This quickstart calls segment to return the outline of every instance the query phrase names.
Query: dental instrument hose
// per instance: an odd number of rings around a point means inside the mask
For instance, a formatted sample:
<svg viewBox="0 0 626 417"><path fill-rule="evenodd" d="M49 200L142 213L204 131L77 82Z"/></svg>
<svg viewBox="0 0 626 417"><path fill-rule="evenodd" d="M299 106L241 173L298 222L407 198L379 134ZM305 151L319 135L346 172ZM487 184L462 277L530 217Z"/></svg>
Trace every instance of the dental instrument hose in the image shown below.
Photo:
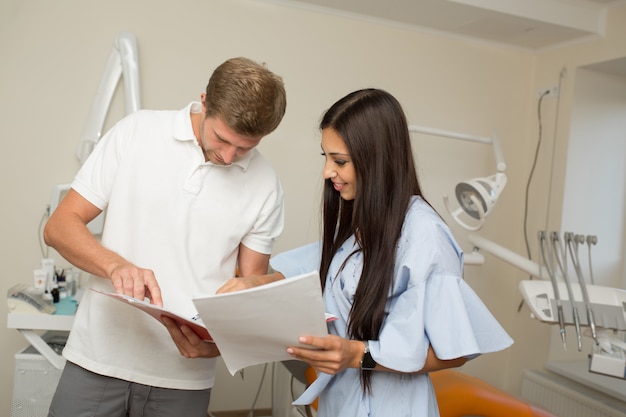
<svg viewBox="0 0 626 417"><path fill-rule="evenodd" d="M584 301L589 325L591 329L592 337L596 345L599 345L596 329L594 316L589 297L586 285L580 266L578 255L578 247L579 243L584 243L584 237L581 235L574 235L570 232L566 241L572 260L579 283Z"/></svg>
<svg viewBox="0 0 626 417"><path fill-rule="evenodd" d="M562 303L554 270L553 258L551 253L546 257L546 247L548 252L550 252L549 246L546 246L546 235L545 231L539 231L538 234L540 251L543 262L548 272L549 277L552 284L557 310L557 316L558 318L560 335L564 350L566 350L566 338L564 318Z"/></svg>
<svg viewBox="0 0 626 417"><path fill-rule="evenodd" d="M591 256L591 245L596 245L597 243L597 237L594 235L587 235L586 238L586 242L588 246L589 275L591 284L594 285L595 283L593 272Z"/></svg>
<svg viewBox="0 0 626 417"><path fill-rule="evenodd" d="M567 257L559 238L558 232L555 231L551 232L550 239L553 247L553 251L567 288L569 298L572 305L573 318L577 337L578 351L582 351L582 335L580 327L580 320L579 315L570 281L567 272Z"/></svg>

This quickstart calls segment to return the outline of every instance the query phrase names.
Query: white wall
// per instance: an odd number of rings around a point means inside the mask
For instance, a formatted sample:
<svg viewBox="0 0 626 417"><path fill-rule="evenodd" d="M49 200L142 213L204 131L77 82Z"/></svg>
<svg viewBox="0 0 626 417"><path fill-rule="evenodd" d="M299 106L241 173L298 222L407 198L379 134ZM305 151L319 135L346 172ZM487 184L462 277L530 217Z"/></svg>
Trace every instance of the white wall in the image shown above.
<svg viewBox="0 0 626 417"><path fill-rule="evenodd" d="M534 146L534 105L536 86L542 86L564 62L553 63L549 56L538 57L528 52L373 23L250 0L152 0L92 2L73 0L3 0L0 5L0 115L3 129L0 182L6 196L0 210L1 231L0 250L6 277L0 285L2 292L16 282L28 282L42 255L38 241L39 225L53 185L70 181L79 166L73 154L115 35L121 30L133 31L138 39L143 108L178 108L199 97L213 69L229 57L242 55L268 63L268 67L284 77L288 94L288 108L283 124L261 144L261 151L272 161L282 179L287 198L286 229L275 250L280 251L317 239L321 161L317 123L322 112L337 99L353 89L373 86L387 89L402 102L411 123L481 135L498 131L508 168L509 184L482 234L521 253L522 194ZM507 391L518 393L523 368L541 366L547 354L548 327L528 318L527 310L516 313L520 298L516 282L525 275L487 255L487 266L467 268L465 277L516 341L511 349L474 360L463 369ZM415 148L426 193L443 215L441 194L451 193L457 181L493 172L493 161L490 148L416 135ZM223 372L218 377L212 410L247 409L257 387L255 376L227 391L223 387L238 383ZM3 343L0 364L5 386L12 386L15 352L27 344L16 331L0 328ZM626 56L623 46L612 38L600 42L600 57L619 51ZM469 250L464 232L445 214L462 246ZM7 416L13 392L5 389L0 395ZM124 108L118 96L111 120L120 117ZM258 406L270 406L267 392ZM597 49L582 54L587 57L598 56ZM623 12L616 24L626 26Z"/></svg>
<svg viewBox="0 0 626 417"><path fill-rule="evenodd" d="M595 282L600 285L626 288L623 278L626 247L624 240L626 222L626 76L622 77L588 69L581 68L576 71L575 92L573 103L567 162L562 225L561 229L587 235L598 235L598 244L592 247L592 260ZM588 272L587 253L588 246L581 246L581 262L584 271Z"/></svg>

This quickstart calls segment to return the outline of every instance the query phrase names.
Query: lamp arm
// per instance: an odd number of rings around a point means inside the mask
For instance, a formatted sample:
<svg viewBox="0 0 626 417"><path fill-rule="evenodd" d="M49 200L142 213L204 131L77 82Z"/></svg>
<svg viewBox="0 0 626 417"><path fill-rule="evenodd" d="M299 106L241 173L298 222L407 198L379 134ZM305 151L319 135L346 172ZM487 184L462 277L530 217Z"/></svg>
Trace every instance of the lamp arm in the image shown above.
<svg viewBox="0 0 626 417"><path fill-rule="evenodd" d="M138 61L136 37L131 32L122 32L117 35L115 42L115 46L120 56L124 84L126 105L126 113L127 115L140 109L140 99L139 78Z"/></svg>
<svg viewBox="0 0 626 417"><path fill-rule="evenodd" d="M496 165L498 172L504 173L506 167L506 163L504 162L504 158L500 142L498 138L496 133L494 132L493 136L491 137L492 143L494 150L494 156L496 161Z"/></svg>
<svg viewBox="0 0 626 417"><path fill-rule="evenodd" d="M126 107L126 115L140 109L139 88L139 81L135 34L127 32L121 32L116 38L113 50L110 55L87 118L76 153L77 159L83 164L101 137L103 125L120 78L124 80Z"/></svg>
<svg viewBox="0 0 626 417"><path fill-rule="evenodd" d="M105 118L112 98L119 80L122 74L121 61L120 57L116 50L113 50L110 55L91 107L87 120L82 133L80 142L76 151L76 155L82 165L90 154L94 147L101 137Z"/></svg>
<svg viewBox="0 0 626 417"><path fill-rule="evenodd" d="M491 138L472 135L460 133L447 131L439 129L432 128L415 125L409 125L409 131L411 132L427 134L437 136L447 137L455 139L465 140L474 142L478 142L486 144L490 144L494 142Z"/></svg>
<svg viewBox="0 0 626 417"><path fill-rule="evenodd" d="M510 264L531 275L545 280L538 264L506 248L480 236L471 233L468 237L469 242L479 249L483 249Z"/></svg>
<svg viewBox="0 0 626 417"><path fill-rule="evenodd" d="M487 144L491 144L494 148L494 155L496 162L497 170L500 172L504 172L506 168L502 151L497 135L494 133L492 137L484 137L448 131L416 125L409 125L409 130L410 132L426 134L443 137Z"/></svg>

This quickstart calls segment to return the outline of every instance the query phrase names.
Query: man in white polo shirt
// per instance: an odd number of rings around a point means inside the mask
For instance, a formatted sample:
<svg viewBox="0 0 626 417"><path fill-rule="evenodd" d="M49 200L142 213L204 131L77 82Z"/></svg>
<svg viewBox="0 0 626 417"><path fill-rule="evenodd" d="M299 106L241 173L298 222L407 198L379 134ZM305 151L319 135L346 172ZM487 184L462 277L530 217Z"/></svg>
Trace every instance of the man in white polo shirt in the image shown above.
<svg viewBox="0 0 626 417"><path fill-rule="evenodd" d="M48 221L44 233L46 242L74 265L91 274L88 287L150 300L155 304L191 318L197 313L191 300L193 294L233 291L283 277L279 275L266 276L273 245L283 228L283 192L276 173L255 147L280 124L286 108L286 96L282 79L261 65L245 58L234 58L223 63L214 71L200 100L178 111L140 110L117 123L100 141L73 181L72 188ZM92 291L84 291L64 353L67 362L49 412L50 417L107 416L166 416L206 417L218 351L214 344L204 342L188 328L166 320L162 324L147 314ZM106 217L101 242L94 238L85 225L106 208ZM241 278L233 278L237 269Z"/></svg>

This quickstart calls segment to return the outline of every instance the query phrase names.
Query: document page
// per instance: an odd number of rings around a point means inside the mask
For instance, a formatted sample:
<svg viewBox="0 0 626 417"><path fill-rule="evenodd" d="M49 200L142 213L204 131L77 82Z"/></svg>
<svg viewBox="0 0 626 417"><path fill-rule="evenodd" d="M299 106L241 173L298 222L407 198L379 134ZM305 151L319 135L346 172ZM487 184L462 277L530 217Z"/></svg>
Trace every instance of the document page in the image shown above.
<svg viewBox="0 0 626 417"><path fill-rule="evenodd" d="M111 293L101 291L91 288L92 291L102 294L139 309L145 312L160 321L162 316L165 316L170 318L180 325L184 324L189 327L201 338L206 341L212 341L212 338L205 326L201 322L186 318L170 311L145 301L121 294Z"/></svg>
<svg viewBox="0 0 626 417"><path fill-rule="evenodd" d="M246 367L259 364L293 359L286 351L287 346L300 346L299 337L304 335L327 336L326 318L318 271L311 272L242 291L223 294L193 297L193 301L201 318L218 347L227 368L232 375Z"/></svg>

